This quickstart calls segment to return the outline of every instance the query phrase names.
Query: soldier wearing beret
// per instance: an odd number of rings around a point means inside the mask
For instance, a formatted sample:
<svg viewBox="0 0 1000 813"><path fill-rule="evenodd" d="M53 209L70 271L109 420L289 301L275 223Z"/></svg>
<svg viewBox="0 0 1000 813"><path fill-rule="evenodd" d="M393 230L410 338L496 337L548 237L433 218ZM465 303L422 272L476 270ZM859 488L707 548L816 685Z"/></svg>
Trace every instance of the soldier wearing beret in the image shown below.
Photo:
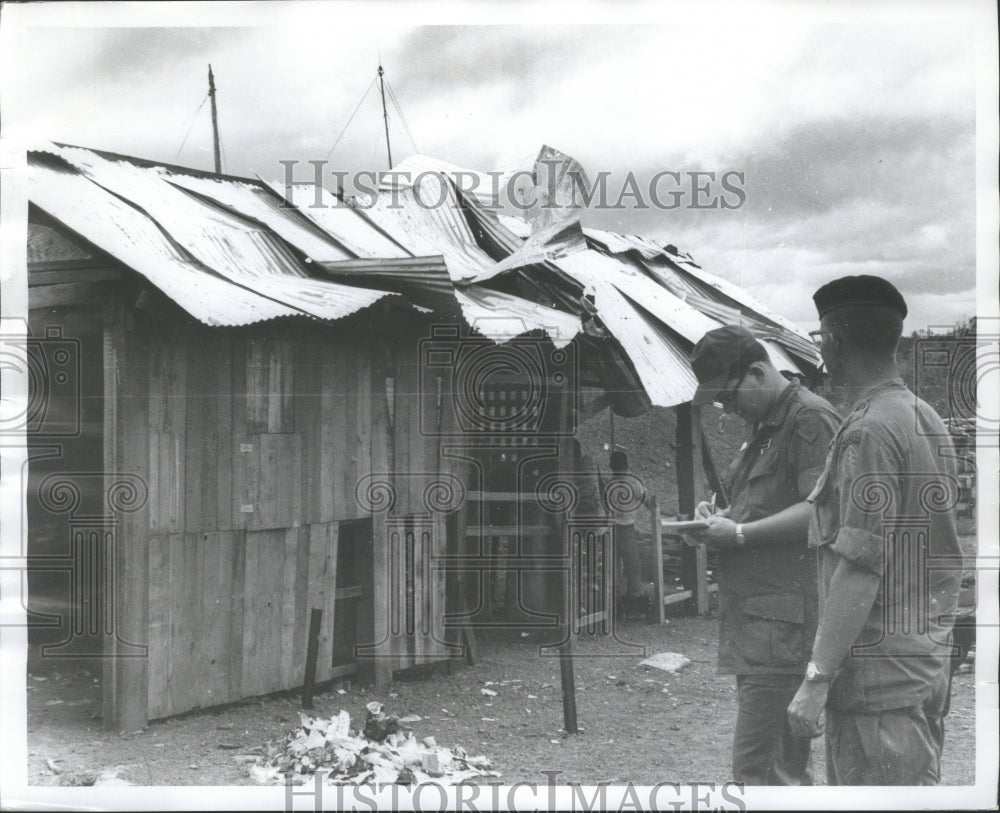
<svg viewBox="0 0 1000 813"><path fill-rule="evenodd" d="M949 434L936 412L906 388L897 371L895 354L907 308L897 288L878 276L844 277L822 286L813 296L821 319L821 352L832 379L853 394L854 403L832 443L822 475L811 495L810 544L818 550L820 602L819 625L806 675L788 710L793 731L812 738L826 731L828 783L855 785L922 785L938 783L947 693L951 622L957 605L962 560L954 521L957 487Z"/></svg>
<svg viewBox="0 0 1000 813"><path fill-rule="evenodd" d="M721 513L702 502L695 513L709 522L709 529L694 536L719 551L718 579L720 612L718 659L719 673L737 675L738 706L732 753L733 779L752 785L811 785L809 770L810 739L792 734L785 712L804 674L817 619L816 555L807 546L808 506L804 501L815 485L840 418L828 402L785 377L771 363L765 346L743 327L727 326L708 332L693 350L692 367L700 383L692 403L719 402L727 412L735 412L749 427L748 440L731 470L730 505Z"/></svg>

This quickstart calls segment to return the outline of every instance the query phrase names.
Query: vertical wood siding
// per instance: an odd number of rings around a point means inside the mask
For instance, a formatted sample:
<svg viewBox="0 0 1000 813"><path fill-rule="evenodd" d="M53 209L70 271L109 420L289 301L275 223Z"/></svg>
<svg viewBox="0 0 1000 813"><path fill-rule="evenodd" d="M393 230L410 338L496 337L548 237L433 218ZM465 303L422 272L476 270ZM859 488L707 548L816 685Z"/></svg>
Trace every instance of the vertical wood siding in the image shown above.
<svg viewBox="0 0 1000 813"><path fill-rule="evenodd" d="M415 339L400 353L391 425L386 398L385 349L377 346L328 342L290 332L267 336L251 331L215 331L193 328L169 337L153 336L148 353L149 609L149 717L155 718L303 684L307 624L311 608L323 608L317 681L331 678L339 521L366 517L355 493L359 480L373 474L387 475L394 449L398 516L424 513L425 478L438 472L438 439L419 432L420 410L436 403L436 391L420 399ZM430 552L444 553L444 520L426 518L408 521L408 531L391 545L398 577L393 601L408 609L413 634L391 637L387 658L379 658L379 676L443 654L444 578L430 572ZM374 516L375 561L361 564L372 572L375 642L387 622L390 553L385 515Z"/></svg>

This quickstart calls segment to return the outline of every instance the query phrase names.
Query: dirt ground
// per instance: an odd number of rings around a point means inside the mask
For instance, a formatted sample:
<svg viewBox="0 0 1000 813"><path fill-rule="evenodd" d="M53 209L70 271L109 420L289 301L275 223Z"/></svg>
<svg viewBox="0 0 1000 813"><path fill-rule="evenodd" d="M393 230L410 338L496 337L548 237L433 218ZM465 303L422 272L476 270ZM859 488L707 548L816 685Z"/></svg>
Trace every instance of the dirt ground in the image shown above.
<svg viewBox="0 0 1000 813"><path fill-rule="evenodd" d="M421 720L412 724L417 737L434 736L440 745L464 747L469 753L489 756L503 783L544 782L556 771L556 783L725 782L728 778L730 740L735 713L734 678L715 675L716 618L675 617L662 626L630 620L619 623L616 637L580 638L574 659L580 734L564 734L558 659L540 656L538 642L513 630L479 638L477 664L400 678L383 692L348 683L316 697L314 715L330 716L345 708L356 726L363 721L365 704L377 699L396 715L418 714ZM90 782L97 771L115 769L118 776L138 785L247 785L252 783L240 755L299 726L300 701L296 695L271 696L150 724L144 731L123 733L103 731L100 715L99 662L39 659L36 646L29 656L28 697L28 763L30 784L48 785ZM943 784L964 785L974 783L975 747L974 677L970 672L956 675L942 775ZM691 664L672 675L639 664L642 655L674 651L689 657ZM821 740L814 745L814 772L820 785L824 776Z"/></svg>

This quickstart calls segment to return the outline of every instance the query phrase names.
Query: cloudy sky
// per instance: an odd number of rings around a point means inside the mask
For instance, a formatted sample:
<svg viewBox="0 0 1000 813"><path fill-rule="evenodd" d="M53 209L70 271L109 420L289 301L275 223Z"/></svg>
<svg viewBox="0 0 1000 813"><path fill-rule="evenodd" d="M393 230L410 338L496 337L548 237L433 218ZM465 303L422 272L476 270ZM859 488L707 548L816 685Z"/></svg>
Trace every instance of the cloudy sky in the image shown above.
<svg viewBox="0 0 1000 813"><path fill-rule="evenodd" d="M806 4L768 3L566 5L447 6L308 2L281 4L161 4L170 8L92 4L7 7L0 22L18 70L4 72L3 116L6 133L44 138L209 169L212 165L209 107L205 101L207 64L215 71L226 172L279 180L283 160L330 159L331 170L386 169L385 144L378 93L371 87L380 58L404 119L390 107L390 132L395 162L420 151L475 170L528 168L542 143L578 158L591 175L607 171L610 190L619 188L630 172L644 185L658 171L744 172L745 204L735 209L692 209L689 190L680 207L587 211L584 224L659 238L688 251L707 269L747 287L783 314L813 327L812 293L822 282L843 274L876 273L894 280L912 305L907 330L954 322L975 313L977 89L977 41L984 28L968 14L985 12L989 37L988 3L943 4L851 3Z"/></svg>

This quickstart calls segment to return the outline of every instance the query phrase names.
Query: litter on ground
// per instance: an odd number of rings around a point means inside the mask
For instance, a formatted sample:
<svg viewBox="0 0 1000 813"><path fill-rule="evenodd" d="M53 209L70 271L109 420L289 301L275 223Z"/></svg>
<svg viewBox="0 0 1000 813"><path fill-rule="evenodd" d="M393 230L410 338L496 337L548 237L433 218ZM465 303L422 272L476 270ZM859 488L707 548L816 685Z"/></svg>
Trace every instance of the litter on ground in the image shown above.
<svg viewBox="0 0 1000 813"><path fill-rule="evenodd" d="M674 672L682 668L690 663L690 659L683 654L670 652L659 653L641 661L640 665L652 667L668 672Z"/></svg>
<svg viewBox="0 0 1000 813"><path fill-rule="evenodd" d="M479 777L498 777L485 756L470 756L460 745L449 749L437 745L435 739L429 736L418 741L411 730L394 716L385 714L380 703L369 703L365 723L360 731L350 729L350 715L343 710L329 720L300 714L300 727L279 740L269 742L253 757L254 763L248 766L249 775L258 784L282 784L288 776L294 782L304 782L318 772L323 772L325 784L344 784L383 783L408 784L435 781L456 785Z"/></svg>

